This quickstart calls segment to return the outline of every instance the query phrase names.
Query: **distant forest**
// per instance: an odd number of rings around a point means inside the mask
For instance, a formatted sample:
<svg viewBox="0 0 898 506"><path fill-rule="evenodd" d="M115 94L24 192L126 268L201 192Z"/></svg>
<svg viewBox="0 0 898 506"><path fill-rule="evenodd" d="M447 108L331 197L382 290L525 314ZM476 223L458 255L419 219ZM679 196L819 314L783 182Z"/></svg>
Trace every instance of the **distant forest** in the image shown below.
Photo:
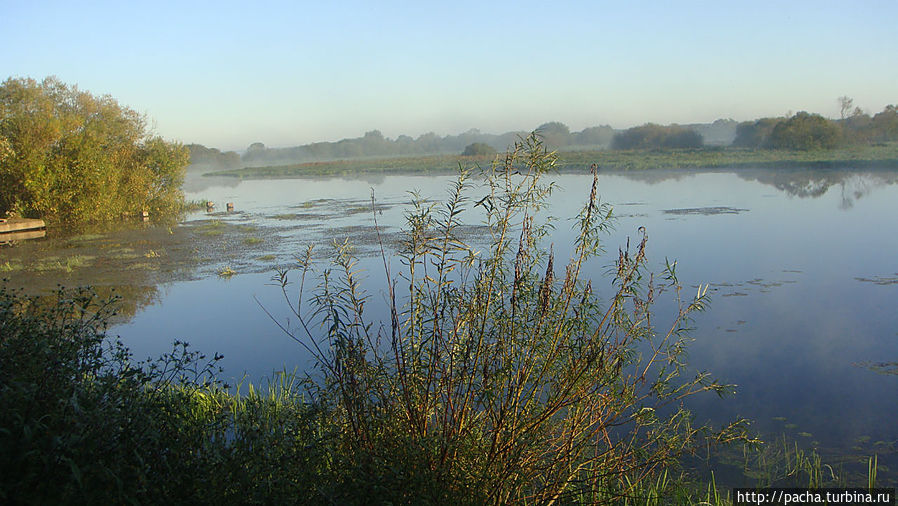
<svg viewBox="0 0 898 506"><path fill-rule="evenodd" d="M545 123L536 129L550 149L562 151L657 149L687 149L708 146L730 146L755 149L788 149L797 150L830 149L842 146L898 140L898 108L894 105L886 106L882 112L873 115L853 106L853 100L848 97L838 97L842 116L838 119L829 119L803 111L787 117L765 118L740 123L730 119L720 119L708 124L666 125L648 124L624 130L616 130L607 125L590 127L574 133L562 122ZM440 136L432 132L413 138L403 134L394 139L387 138L378 130L369 131L359 138L349 138L334 142L321 142L286 148L270 148L259 142L251 144L242 155L232 151L226 152L196 144L189 145L192 166L204 169L265 166L317 161L447 154L461 155L489 153L491 148L500 153L528 132L509 132L501 134L488 134L472 129L457 135Z"/></svg>

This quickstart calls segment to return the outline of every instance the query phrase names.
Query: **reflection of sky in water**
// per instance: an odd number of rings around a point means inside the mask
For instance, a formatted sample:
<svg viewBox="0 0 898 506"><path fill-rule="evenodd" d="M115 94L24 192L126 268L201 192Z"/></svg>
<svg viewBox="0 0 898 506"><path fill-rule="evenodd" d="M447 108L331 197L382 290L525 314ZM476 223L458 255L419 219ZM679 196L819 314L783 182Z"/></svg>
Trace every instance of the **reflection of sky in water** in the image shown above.
<svg viewBox="0 0 898 506"><path fill-rule="evenodd" d="M616 228L607 241L608 255L590 265L590 271L599 278L629 235L635 245L639 225L648 228L650 264L659 271L665 257L679 260L678 274L689 295L698 283L712 283L711 310L698 315L688 363L697 370L710 370L721 380L738 384L738 395L728 399L705 396L691 402L700 419L711 417L718 421L744 416L756 420L758 430L781 430L783 423L772 419L783 416L822 443L836 445L866 434L875 440L897 438L893 415L898 412L898 377L878 375L854 363L898 360L898 312L894 311L898 284L875 285L854 279L898 276L898 227L895 220L898 186L882 184L882 175L866 173L810 179L804 171L789 181L782 173L743 171L738 174L715 172L695 174L662 172L634 175L601 174L599 192L603 200L615 204ZM183 338L202 351L224 353L227 375L260 378L277 369L307 366L305 354L268 319L253 297L280 316L285 314L278 287L267 285L271 274L243 274L226 281L216 278L173 284L162 289L159 302L116 329L140 358L167 350L172 339ZM244 181L234 187L210 187L188 197L236 203L239 214L226 218L272 228L278 236L276 256L281 264L300 253L309 241L325 243L341 230L352 239L354 227L374 225L370 212L346 212L368 204L372 187L379 203L388 204L377 220L389 232L398 230L412 188L429 198L444 199L451 176L416 176L380 176L369 180L312 179ZM552 216L574 217L589 192L590 176L564 174L553 177L560 187L552 197ZM368 257L360 263L368 269L373 311L383 307L383 271L379 259ZM556 275L563 273L563 258L570 254L571 220L555 221ZM705 215L664 211L703 208L730 208L744 211ZM321 214L323 220L288 218L289 213ZM674 308L667 302L657 305L661 314ZM338 200L306 205L318 199Z"/></svg>

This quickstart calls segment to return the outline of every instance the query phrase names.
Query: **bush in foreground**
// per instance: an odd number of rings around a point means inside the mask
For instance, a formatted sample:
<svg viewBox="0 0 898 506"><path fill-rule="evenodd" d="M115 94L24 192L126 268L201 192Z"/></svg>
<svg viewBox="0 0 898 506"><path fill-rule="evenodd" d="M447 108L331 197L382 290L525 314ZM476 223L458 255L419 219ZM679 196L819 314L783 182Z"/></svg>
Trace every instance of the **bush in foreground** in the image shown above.
<svg viewBox="0 0 898 506"><path fill-rule="evenodd" d="M482 192L473 197L472 172L463 170L442 208L418 199L407 214L408 225L400 255L405 266L402 276L392 278L386 257L391 319L380 326L367 320L359 270L348 244L338 245L333 265L322 272L316 288L303 296L305 282L312 277L311 249L303 264L298 298L290 303L300 327L282 327L317 359L319 374L310 386L334 424L339 488L351 497L378 497L386 502L493 503L611 502L635 495L694 446L703 430L692 425L682 399L702 391L726 392L729 388L702 374L686 377L683 357L690 314L705 307L705 289L693 297L683 295L671 265L658 279L646 271L646 232L635 245L621 250L610 276L613 293L603 304L586 275L586 266L600 251L611 210L598 201L596 178L580 215L574 254L556 278L554 255L540 248L546 230L535 219L552 187L542 181L556 160L533 135L485 171ZM461 217L472 207L483 206L492 241L487 251L479 252L460 238ZM661 330L652 314L653 301L665 292L678 300L677 311ZM288 271L278 275L288 301Z"/></svg>

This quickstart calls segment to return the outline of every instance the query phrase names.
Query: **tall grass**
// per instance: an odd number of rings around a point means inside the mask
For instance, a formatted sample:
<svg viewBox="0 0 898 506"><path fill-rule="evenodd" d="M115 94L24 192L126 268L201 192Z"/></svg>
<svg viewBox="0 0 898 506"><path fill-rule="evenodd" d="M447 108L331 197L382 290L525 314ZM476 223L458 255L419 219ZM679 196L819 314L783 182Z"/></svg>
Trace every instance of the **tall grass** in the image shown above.
<svg viewBox="0 0 898 506"><path fill-rule="evenodd" d="M321 374L311 387L337 425L342 491L398 503L423 498L429 502L500 503L608 502L630 497L693 447L704 428L695 427L682 403L685 398L708 390L722 394L731 389L703 373L689 376L684 359L690 315L706 307L706 288L687 296L677 281L672 263L657 277L646 269L647 233L642 229L635 245L622 247L607 280L615 290L608 301L600 301L583 266L601 252L611 209L599 201L596 177L578 218L579 230L573 254L557 277L553 251L541 249L545 228L535 218L553 187L543 179L557 161L532 135L486 169L480 189L474 187L471 170L462 170L445 203L436 207L416 198L408 215L401 257L405 268L395 277L385 256L383 265L389 279L390 321L380 327L366 317L367 295L360 289L360 270L348 244L337 244L334 263L320 272L315 287L307 290L315 275L310 250L301 266L299 295L291 299L287 270L277 276L299 326L281 327L315 357ZM464 243L456 233L466 212L483 207L492 240L488 251L481 252ZM652 311L656 296L671 296L678 304L667 328L657 328ZM735 437L738 423L716 434L721 439Z"/></svg>

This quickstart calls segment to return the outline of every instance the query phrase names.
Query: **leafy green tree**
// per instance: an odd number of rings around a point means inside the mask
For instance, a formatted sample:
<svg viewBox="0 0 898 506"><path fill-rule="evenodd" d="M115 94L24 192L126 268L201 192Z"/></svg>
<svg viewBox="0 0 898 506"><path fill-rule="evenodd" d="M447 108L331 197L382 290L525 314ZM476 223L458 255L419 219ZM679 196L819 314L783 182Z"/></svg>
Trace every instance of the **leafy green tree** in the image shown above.
<svg viewBox="0 0 898 506"><path fill-rule="evenodd" d="M812 114L802 111L787 119L777 124L771 133L770 140L771 147L778 149L810 150L815 149L832 149L838 145L842 137L840 129L834 122L827 119L818 114Z"/></svg>
<svg viewBox="0 0 898 506"><path fill-rule="evenodd" d="M81 221L106 221L127 213L149 211L154 214L167 214L179 208L184 199L180 189L189 156L186 148L150 135L145 118L136 112L120 105L109 96L96 97L51 77L39 82L32 79L7 79L0 88L0 136L7 142L6 154L0 158L0 213Z"/></svg>

